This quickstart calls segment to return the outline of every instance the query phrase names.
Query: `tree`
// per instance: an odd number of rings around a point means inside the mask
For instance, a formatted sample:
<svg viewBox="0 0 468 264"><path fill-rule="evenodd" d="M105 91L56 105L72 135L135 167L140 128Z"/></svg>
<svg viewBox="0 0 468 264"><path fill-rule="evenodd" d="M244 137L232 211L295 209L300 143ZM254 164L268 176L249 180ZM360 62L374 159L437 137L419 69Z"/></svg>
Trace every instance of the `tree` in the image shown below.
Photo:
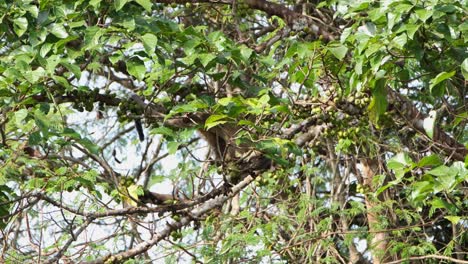
<svg viewBox="0 0 468 264"><path fill-rule="evenodd" d="M466 2L461 0L325 1L207 0L13 1L0 2L0 106L0 220L3 262L84 263L148 263L163 259L168 262L231 263L466 263L467 254L468 112L466 81L468 77Z"/></svg>

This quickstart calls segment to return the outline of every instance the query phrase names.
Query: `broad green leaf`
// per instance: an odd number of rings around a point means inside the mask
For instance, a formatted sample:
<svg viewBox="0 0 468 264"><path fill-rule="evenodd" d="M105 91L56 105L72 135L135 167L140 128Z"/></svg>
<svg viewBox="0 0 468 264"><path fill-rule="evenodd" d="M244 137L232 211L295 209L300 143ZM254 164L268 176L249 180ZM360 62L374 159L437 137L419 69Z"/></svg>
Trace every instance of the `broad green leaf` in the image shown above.
<svg viewBox="0 0 468 264"><path fill-rule="evenodd" d="M167 127L160 126L153 129L151 129L150 133L153 134L159 134L167 136L174 136L174 131L171 129Z"/></svg>
<svg viewBox="0 0 468 264"><path fill-rule="evenodd" d="M25 33L28 27L28 20L24 17L19 17L15 19L14 18L13 23L14 23L13 28L16 34L20 37Z"/></svg>
<svg viewBox="0 0 468 264"><path fill-rule="evenodd" d="M386 80L383 78L376 81L374 89L372 91L372 99L368 107L369 113L369 115L371 119L374 123L378 124L378 123L380 116L386 112L388 104L387 97L386 89L385 84L386 86Z"/></svg>
<svg viewBox="0 0 468 264"><path fill-rule="evenodd" d="M450 192L451 192L456 185L457 184L456 177L449 174L444 174L446 175L443 175L436 177L436 181L434 191L437 192L443 191Z"/></svg>
<svg viewBox="0 0 468 264"><path fill-rule="evenodd" d="M125 28L129 31L133 31L134 30L136 25L135 20L134 18L130 17L126 17L123 22L122 25Z"/></svg>
<svg viewBox="0 0 468 264"><path fill-rule="evenodd" d="M156 48L157 42L157 37L149 32L141 37L143 42L144 47L147 54L150 55L154 54Z"/></svg>
<svg viewBox="0 0 468 264"><path fill-rule="evenodd" d="M23 126L22 125L23 120L27 117L28 113L29 112L25 109L21 109L17 111L16 111L14 115L15 115L15 124L19 127Z"/></svg>
<svg viewBox="0 0 468 264"><path fill-rule="evenodd" d="M86 28L84 37L84 41L85 45L84 49L92 49L96 46L100 44L100 37L102 36L103 32L103 31L100 27L94 26L92 27L90 27Z"/></svg>
<svg viewBox="0 0 468 264"><path fill-rule="evenodd" d="M417 182L412 185L413 190L411 193L411 199L416 202L419 202L423 200L427 199L428 194L432 192L434 188L434 183L429 181L419 181L421 182Z"/></svg>
<svg viewBox="0 0 468 264"><path fill-rule="evenodd" d="M129 0L115 0L114 2L114 6L116 10L117 11L118 11L123 8L125 4L129 2Z"/></svg>
<svg viewBox="0 0 468 264"><path fill-rule="evenodd" d="M442 72L440 73L434 78L430 81L430 87L429 87L431 91L436 85L450 78L455 75L456 71L451 71L453 72Z"/></svg>
<svg viewBox="0 0 468 264"><path fill-rule="evenodd" d="M34 110L34 116L36 125L39 127L46 140L48 138L49 126L49 120L47 116L39 109L38 108L35 112Z"/></svg>
<svg viewBox="0 0 468 264"><path fill-rule="evenodd" d="M152 2L149 0L135 0L138 4L142 6L146 11L151 12L152 8Z"/></svg>
<svg viewBox="0 0 468 264"><path fill-rule="evenodd" d="M407 35L405 34L400 34L400 35L396 37L393 40L393 42L399 49L403 49L405 45L407 42Z"/></svg>
<svg viewBox="0 0 468 264"><path fill-rule="evenodd" d="M38 68L32 71L25 72L23 75L26 79L27 80L31 83L37 83L40 78L45 77L46 73L44 69L45 68L39 67Z"/></svg>
<svg viewBox="0 0 468 264"><path fill-rule="evenodd" d="M214 54L210 53L204 53L206 54L201 54L197 57L200 59L201 64L205 67L213 60L217 57Z"/></svg>
<svg viewBox="0 0 468 264"><path fill-rule="evenodd" d="M444 163L442 161L440 158L437 154L431 154L433 155L426 156L421 159L418 163L417 166L419 167L434 166L438 166Z"/></svg>
<svg viewBox="0 0 468 264"><path fill-rule="evenodd" d="M41 46L39 54L42 57L46 57L46 56L51 49L52 49L53 45L53 43L45 43Z"/></svg>
<svg viewBox="0 0 468 264"><path fill-rule="evenodd" d="M270 98L269 94L265 94L261 96L258 100L259 103L263 106L268 105L270 100Z"/></svg>
<svg viewBox="0 0 468 264"><path fill-rule="evenodd" d="M67 128L64 128L62 133L61 134L62 136L71 138L77 140L81 139L81 138L80 134L73 129L71 128L65 127Z"/></svg>
<svg viewBox="0 0 468 264"><path fill-rule="evenodd" d="M65 175L68 170L68 168L66 167L59 167L61 168L57 168L55 171L55 174L60 175Z"/></svg>
<svg viewBox="0 0 468 264"><path fill-rule="evenodd" d="M444 218L450 221L453 225L457 225L460 221L461 219L462 221L462 217L458 216L445 216Z"/></svg>
<svg viewBox="0 0 468 264"><path fill-rule="evenodd" d="M466 58L462 63L460 67L461 67L461 71L466 81L467 79L468 81L468 58Z"/></svg>
<svg viewBox="0 0 468 264"><path fill-rule="evenodd" d="M343 43L345 42L350 35L352 33L353 29L352 27L348 27L344 29L343 30L340 37L340 42Z"/></svg>
<svg viewBox="0 0 468 264"><path fill-rule="evenodd" d="M28 11L31 15L32 17L37 18L39 13L39 10L37 6L35 5L29 5L24 8L24 9Z"/></svg>
<svg viewBox="0 0 468 264"><path fill-rule="evenodd" d="M127 71L133 76L139 80L143 80L145 76L146 72L146 68L143 61L136 57L133 57L133 58L126 62Z"/></svg>
<svg viewBox="0 0 468 264"><path fill-rule="evenodd" d="M55 23L49 27L50 32L57 37L62 39L68 37L69 35L66 30L63 24Z"/></svg>
<svg viewBox="0 0 468 264"><path fill-rule="evenodd" d="M59 84L68 89L69 88L71 87L67 79L61 76L52 76L52 79Z"/></svg>
<svg viewBox="0 0 468 264"><path fill-rule="evenodd" d="M74 76L78 79L82 78L81 77L81 70L79 66L73 63L65 62L67 61L62 61L61 64L66 67L69 71L73 73Z"/></svg>
<svg viewBox="0 0 468 264"><path fill-rule="evenodd" d="M346 56L348 49L346 46L339 44L335 44L327 48L337 59L341 60Z"/></svg>
<svg viewBox="0 0 468 264"><path fill-rule="evenodd" d="M426 20L430 18L433 14L434 10L429 8L420 8L414 11L416 15L421 21L426 22Z"/></svg>
<svg viewBox="0 0 468 264"><path fill-rule="evenodd" d="M445 209L449 211L451 213L456 213L457 209L456 208L453 204L448 203L445 199L442 199L438 197L436 197L430 202L431 206L431 215L435 209Z"/></svg>
<svg viewBox="0 0 468 264"><path fill-rule="evenodd" d="M179 148L179 147L181 144L181 143L173 141L171 141L167 143L168 153L172 155L176 153Z"/></svg>
<svg viewBox="0 0 468 264"><path fill-rule="evenodd" d="M96 155L99 154L99 150L100 150L99 146L97 145L87 138L83 138L77 141L83 146L91 153Z"/></svg>
<svg viewBox="0 0 468 264"><path fill-rule="evenodd" d="M14 95L14 93L8 89L6 89L0 88L0 97L10 97Z"/></svg>
<svg viewBox="0 0 468 264"><path fill-rule="evenodd" d="M243 60L247 62L252 54L253 52L253 50L249 48L244 45L240 47L240 52L242 56Z"/></svg>
<svg viewBox="0 0 468 264"><path fill-rule="evenodd" d="M443 176L448 174L452 174L454 177L453 172L454 174L453 170L451 173L450 167L448 167L444 165L437 167L427 172L429 174L436 176ZM456 172L454 173L456 174Z"/></svg>
<svg viewBox="0 0 468 264"><path fill-rule="evenodd" d="M138 205L137 203L139 195L142 195L143 193L141 186L135 184L131 184L127 189L128 194L130 199L127 200L128 203L133 206L137 206Z"/></svg>
<svg viewBox="0 0 468 264"><path fill-rule="evenodd" d="M158 184L163 182L168 179L167 178L165 175L152 175L150 178L148 185L148 186L152 186L156 184Z"/></svg>
<svg viewBox="0 0 468 264"><path fill-rule="evenodd" d="M205 122L205 129L208 130L213 127L217 126L221 124L224 124L228 122L228 120L225 120L229 117L226 115L211 115L210 118L209 116Z"/></svg>
<svg viewBox="0 0 468 264"><path fill-rule="evenodd" d="M411 159L407 153L399 153L387 161L387 166L388 168L393 170L395 169L399 169L413 166L413 163Z"/></svg>
<svg viewBox="0 0 468 264"><path fill-rule="evenodd" d="M417 32L421 25L419 24L406 24L404 27L406 31L407 35L409 39L413 39L416 32Z"/></svg>
<svg viewBox="0 0 468 264"><path fill-rule="evenodd" d="M89 3L89 4L95 8L97 8L100 4L102 1L103 0L90 0Z"/></svg>
<svg viewBox="0 0 468 264"><path fill-rule="evenodd" d="M226 98L222 98L218 100L218 104L224 106L226 106L230 104L228 103L234 102L234 98L232 97L224 97Z"/></svg>

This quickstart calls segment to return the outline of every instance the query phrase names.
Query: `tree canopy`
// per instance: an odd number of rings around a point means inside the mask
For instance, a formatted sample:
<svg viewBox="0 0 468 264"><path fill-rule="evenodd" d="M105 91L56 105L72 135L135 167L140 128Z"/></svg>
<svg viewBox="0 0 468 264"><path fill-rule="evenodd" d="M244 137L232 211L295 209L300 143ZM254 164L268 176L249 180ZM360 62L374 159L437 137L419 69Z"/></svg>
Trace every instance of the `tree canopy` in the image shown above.
<svg viewBox="0 0 468 264"><path fill-rule="evenodd" d="M356 1L334 0L138 0L20 1L0 1L0 235L2 243L1 262L74 263L221 263L467 263L468 216L468 88L468 28L466 0L362 0Z"/></svg>

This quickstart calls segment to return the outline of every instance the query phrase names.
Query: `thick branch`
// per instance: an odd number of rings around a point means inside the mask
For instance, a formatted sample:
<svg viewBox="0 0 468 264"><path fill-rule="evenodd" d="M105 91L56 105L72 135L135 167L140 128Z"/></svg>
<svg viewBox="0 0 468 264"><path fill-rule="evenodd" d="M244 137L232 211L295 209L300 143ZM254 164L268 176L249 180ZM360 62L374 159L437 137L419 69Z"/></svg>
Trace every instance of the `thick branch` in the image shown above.
<svg viewBox="0 0 468 264"><path fill-rule="evenodd" d="M238 193L251 183L255 178L251 176L247 176L239 183L231 188L230 191L223 194L206 202L201 206L190 211L178 221L167 225L165 229L156 234L150 239L143 242L131 249L114 255L108 255L91 262L82 262L85 263L118 263L130 258L136 256L145 252L162 240L170 235L172 231L177 230L189 224L194 219L200 217L213 209L221 206L229 199Z"/></svg>

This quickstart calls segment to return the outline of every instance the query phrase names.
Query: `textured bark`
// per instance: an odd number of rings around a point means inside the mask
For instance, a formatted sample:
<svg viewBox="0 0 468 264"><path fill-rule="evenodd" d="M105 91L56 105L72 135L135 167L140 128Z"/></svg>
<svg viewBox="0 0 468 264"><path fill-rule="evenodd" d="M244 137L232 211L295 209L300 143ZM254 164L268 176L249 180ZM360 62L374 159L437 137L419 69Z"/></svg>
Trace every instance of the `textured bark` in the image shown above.
<svg viewBox="0 0 468 264"><path fill-rule="evenodd" d="M369 243L369 248L371 249L372 261L375 264L384 263L389 260L389 256L387 256L387 234L383 232L377 232L379 223L377 215L375 208L378 204L374 199L378 198L371 197L367 194L365 198L365 203L367 211L367 219L368 223L369 231L373 235ZM372 193L374 191L372 187L373 177L377 174L378 168L378 161L374 159L364 159L361 161L362 167L362 172L363 184L367 190L368 193Z"/></svg>

